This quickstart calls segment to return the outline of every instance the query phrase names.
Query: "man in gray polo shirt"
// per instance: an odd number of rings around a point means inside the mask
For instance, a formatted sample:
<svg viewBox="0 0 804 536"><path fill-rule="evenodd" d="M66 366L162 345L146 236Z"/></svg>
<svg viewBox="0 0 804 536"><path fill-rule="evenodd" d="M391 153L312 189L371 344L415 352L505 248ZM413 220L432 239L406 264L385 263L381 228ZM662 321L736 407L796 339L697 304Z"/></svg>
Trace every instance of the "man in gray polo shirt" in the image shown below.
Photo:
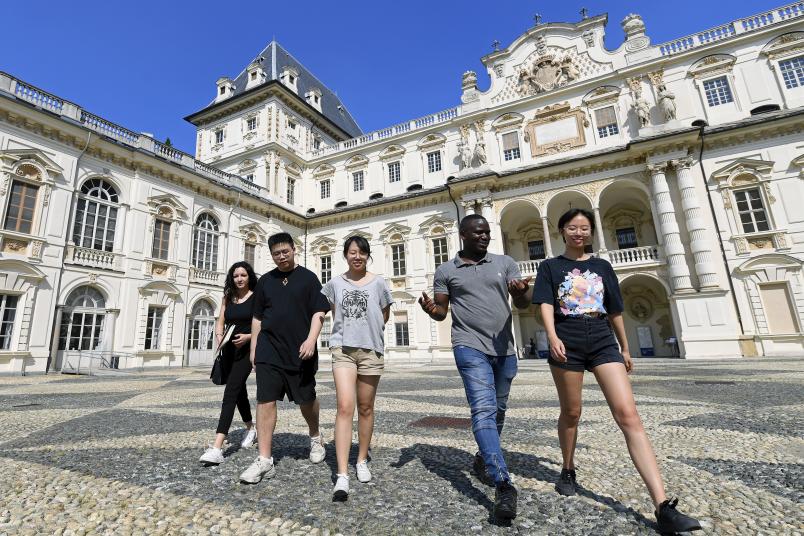
<svg viewBox="0 0 804 536"><path fill-rule="evenodd" d="M509 293L518 309L530 306L527 296L530 278L522 279L517 263L509 256L487 253L490 236L489 224L481 215L467 215L461 220L459 230L463 248L454 258L438 267L435 274L433 300L424 291L419 301L423 310L436 321L444 320L451 304L452 308L452 343L456 364L461 375L471 410L473 432L480 451L475 457L474 470L483 483L490 484L492 480L496 488L494 511L496 518L510 519L516 516L517 491L511 484L509 474L501 450L500 439L511 383L517 371L517 360L512 330L512 314L508 299Z"/></svg>

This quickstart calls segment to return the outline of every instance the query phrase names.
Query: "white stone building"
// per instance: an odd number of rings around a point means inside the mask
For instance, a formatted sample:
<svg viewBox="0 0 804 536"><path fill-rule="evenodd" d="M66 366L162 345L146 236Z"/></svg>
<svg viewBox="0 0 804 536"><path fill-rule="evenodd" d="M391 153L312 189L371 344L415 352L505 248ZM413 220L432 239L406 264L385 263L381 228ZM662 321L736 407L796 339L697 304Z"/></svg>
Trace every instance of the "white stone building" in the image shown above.
<svg viewBox="0 0 804 536"><path fill-rule="evenodd" d="M271 269L266 237L283 229L296 236L299 261L325 279L346 269L339 249L345 237L358 232L371 240L375 271L389 278L396 301L387 335L388 359L395 363L450 358L449 321L434 323L416 305L418 294L431 288L434 269L459 250L456 219L468 212L482 212L492 224L492 250L514 256L526 275L534 275L540 259L562 252L555 222L569 206L592 209L599 230L592 249L615 265L625 295L627 332L634 355L701 357L801 354L804 344L804 291L801 271L804 245L804 3L797 2L654 46L637 14L622 21L626 41L614 51L603 47L607 16L583 17L579 22L537 24L508 46L482 58L492 83L481 91L471 70L463 75L460 106L369 133L362 133L342 101L274 41L235 78L219 78L213 103L186 118L198 127L195 157L100 117L10 75L0 72L0 373L25 373L105 367L178 366L210 362L212 323L219 307L223 277L230 263L246 258L261 272ZM542 350L547 346L536 308L515 313L516 340L525 345L532 337Z"/></svg>

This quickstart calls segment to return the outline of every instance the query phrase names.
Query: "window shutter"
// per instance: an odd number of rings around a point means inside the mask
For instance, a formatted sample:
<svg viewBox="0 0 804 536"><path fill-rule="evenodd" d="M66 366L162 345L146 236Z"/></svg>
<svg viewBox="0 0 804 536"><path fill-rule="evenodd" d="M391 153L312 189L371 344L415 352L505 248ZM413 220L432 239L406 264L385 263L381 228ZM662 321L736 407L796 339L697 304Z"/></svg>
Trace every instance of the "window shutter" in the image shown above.
<svg viewBox="0 0 804 536"><path fill-rule="evenodd" d="M519 147L518 136L517 132L512 132L503 134L502 138L503 144L503 150L510 150L515 149Z"/></svg>

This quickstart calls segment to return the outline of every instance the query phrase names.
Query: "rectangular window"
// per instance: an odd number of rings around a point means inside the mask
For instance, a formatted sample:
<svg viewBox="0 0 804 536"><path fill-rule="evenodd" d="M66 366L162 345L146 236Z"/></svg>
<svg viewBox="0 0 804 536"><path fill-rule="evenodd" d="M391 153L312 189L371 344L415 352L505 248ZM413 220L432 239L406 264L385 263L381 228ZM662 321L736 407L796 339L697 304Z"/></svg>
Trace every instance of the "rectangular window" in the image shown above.
<svg viewBox="0 0 804 536"><path fill-rule="evenodd" d="M4 224L4 229L6 230L29 234L31 233L35 210L38 191L38 186L31 185L23 182L13 181L9 197L8 208Z"/></svg>
<svg viewBox="0 0 804 536"><path fill-rule="evenodd" d="M223 143L224 139L224 131L222 130L216 130L215 133L215 143L218 144Z"/></svg>
<svg viewBox="0 0 804 536"><path fill-rule="evenodd" d="M516 160L520 159L520 151L518 133L516 132L510 132L502 135L504 161Z"/></svg>
<svg viewBox="0 0 804 536"><path fill-rule="evenodd" d="M244 247L244 260L248 263L253 267L255 266L256 256L256 244L250 243L246 243Z"/></svg>
<svg viewBox="0 0 804 536"><path fill-rule="evenodd" d="M321 145L321 140L317 138L316 137L313 141L313 149L316 150L320 149Z"/></svg>
<svg viewBox="0 0 804 536"><path fill-rule="evenodd" d="M779 62L779 65L785 85L787 89L792 89L797 87L804 86L804 56L797 57L785 60Z"/></svg>
<svg viewBox="0 0 804 536"><path fill-rule="evenodd" d="M149 306L147 316L145 340L145 350L152 350L159 349L160 345L160 337L161 333L164 310L162 307Z"/></svg>
<svg viewBox="0 0 804 536"><path fill-rule="evenodd" d="M528 252L529 260L537 260L545 258L545 248L543 240L536 240L532 241L528 241Z"/></svg>
<svg viewBox="0 0 804 536"><path fill-rule="evenodd" d="M253 183L254 181L254 174L247 174L245 177L246 180Z"/></svg>
<svg viewBox="0 0 804 536"><path fill-rule="evenodd" d="M11 349L11 343L18 298L16 295L0 295L0 350L7 350Z"/></svg>
<svg viewBox="0 0 804 536"><path fill-rule="evenodd" d="M618 244L618 249L626 249L638 247L637 238L635 230L632 226L627 228L616 229L616 236Z"/></svg>
<svg viewBox="0 0 804 536"><path fill-rule="evenodd" d="M355 192L364 190L364 171L358 171L353 173L353 189Z"/></svg>
<svg viewBox="0 0 804 536"><path fill-rule="evenodd" d="M332 274L332 260L330 255L325 255L320 257L321 271L321 283L325 284L331 280Z"/></svg>
<svg viewBox="0 0 804 536"><path fill-rule="evenodd" d="M388 174L389 182L392 183L399 182L401 179L401 166L400 162L392 162L388 164Z"/></svg>
<svg viewBox="0 0 804 536"><path fill-rule="evenodd" d="M289 120L287 123L287 126L289 130L295 131L297 124L294 122Z"/></svg>
<svg viewBox="0 0 804 536"><path fill-rule="evenodd" d="M712 107L728 103L733 102L733 97L726 75L715 79L704 81L703 85L706 97L709 107Z"/></svg>
<svg viewBox="0 0 804 536"><path fill-rule="evenodd" d="M442 264L449 260L448 247L447 241L446 237L441 237L433 239L434 266L436 269Z"/></svg>
<svg viewBox="0 0 804 536"><path fill-rule="evenodd" d="M401 346L406 347L410 345L409 338L409 330L407 314L406 312L394 312L395 343L396 346Z"/></svg>
<svg viewBox="0 0 804 536"><path fill-rule="evenodd" d="M290 177L287 181L287 203L291 205L295 204L295 179L290 179Z"/></svg>
<svg viewBox="0 0 804 536"><path fill-rule="evenodd" d="M331 318L328 316L323 319L322 327L319 338L319 348L329 348L329 341L331 333Z"/></svg>
<svg viewBox="0 0 804 536"><path fill-rule="evenodd" d="M441 160L441 155L440 151L435 151L433 152L427 153L428 172L431 173L439 171L442 169Z"/></svg>
<svg viewBox="0 0 804 536"><path fill-rule="evenodd" d="M331 193L331 183L329 179L320 181L320 195L321 199L326 199L330 197Z"/></svg>
<svg viewBox="0 0 804 536"><path fill-rule="evenodd" d="M614 135L619 133L617 122L616 114L614 106L609 106L601 109L594 110L595 116L595 121L599 138L603 138Z"/></svg>
<svg viewBox="0 0 804 536"><path fill-rule="evenodd" d="M159 219L156 219L154 225L152 252L152 257L158 259L167 260L168 258L170 232L171 222Z"/></svg>
<svg viewBox="0 0 804 536"><path fill-rule="evenodd" d="M256 130L257 125L257 121L256 117L252 117L247 120L247 130L250 131Z"/></svg>
<svg viewBox="0 0 804 536"><path fill-rule="evenodd" d="M405 248L404 244L394 244L391 246L392 252L392 258L393 276L402 276L406 274L406 267Z"/></svg>
<svg viewBox="0 0 804 536"><path fill-rule="evenodd" d="M762 200L759 188L748 189L734 192L738 212L744 233L749 233L767 231L770 229L768 220Z"/></svg>

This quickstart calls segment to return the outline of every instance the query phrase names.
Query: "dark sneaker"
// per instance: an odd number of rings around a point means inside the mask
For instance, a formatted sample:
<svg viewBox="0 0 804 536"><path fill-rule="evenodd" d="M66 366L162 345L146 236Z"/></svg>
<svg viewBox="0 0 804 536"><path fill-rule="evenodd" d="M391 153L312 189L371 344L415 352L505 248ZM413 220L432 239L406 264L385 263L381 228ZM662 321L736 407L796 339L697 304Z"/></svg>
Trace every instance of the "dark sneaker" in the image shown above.
<svg viewBox="0 0 804 536"><path fill-rule="evenodd" d="M496 485L496 489L493 514L498 519L512 519L516 517L517 513L517 503L518 493L516 489L509 481L504 481Z"/></svg>
<svg viewBox="0 0 804 536"><path fill-rule="evenodd" d="M555 488L560 495L567 496L574 496L576 493L576 474L574 469L570 470L563 468L562 469L559 479L556 483Z"/></svg>
<svg viewBox="0 0 804 536"><path fill-rule="evenodd" d="M487 471L485 462L481 454L477 453L474 458L473 467L473 472L480 482L488 486L494 486L494 480L489 476Z"/></svg>
<svg viewBox="0 0 804 536"><path fill-rule="evenodd" d="M682 513L676 509L678 499L664 501L660 504L659 509L655 514L659 531L661 533L673 533L694 531L702 529L700 523L695 519Z"/></svg>

